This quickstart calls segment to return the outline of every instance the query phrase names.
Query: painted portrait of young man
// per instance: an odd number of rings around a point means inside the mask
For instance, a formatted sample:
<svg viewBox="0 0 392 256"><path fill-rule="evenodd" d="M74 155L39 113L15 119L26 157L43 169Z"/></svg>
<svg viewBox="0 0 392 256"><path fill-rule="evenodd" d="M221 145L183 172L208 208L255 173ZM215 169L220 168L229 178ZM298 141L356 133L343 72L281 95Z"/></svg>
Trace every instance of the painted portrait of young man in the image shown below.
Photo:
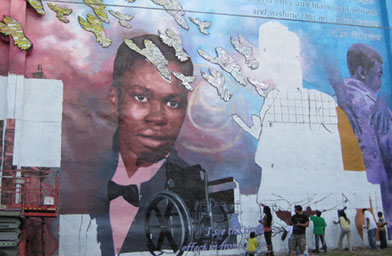
<svg viewBox="0 0 392 256"><path fill-rule="evenodd" d="M170 83L160 73L158 69L142 55L134 51L124 43L118 49L113 68L113 84L109 92L109 98L111 109L117 123L117 128L113 137L113 146L103 158L106 160L100 172L101 183L97 188L97 198L91 202L91 216L97 220L98 228L98 237L103 255L113 255L121 252L140 251L147 251L144 233L144 217L143 212L145 205L151 196L165 189L168 166L184 167L189 166L177 154L174 145L184 120L186 112L188 92L178 79L173 76ZM144 42L148 40L157 46L168 62L169 70L179 72L187 76L193 76L193 65L190 59L184 62L180 62L175 55L174 49L163 44L157 35L144 35L130 39L140 48L144 48Z"/></svg>

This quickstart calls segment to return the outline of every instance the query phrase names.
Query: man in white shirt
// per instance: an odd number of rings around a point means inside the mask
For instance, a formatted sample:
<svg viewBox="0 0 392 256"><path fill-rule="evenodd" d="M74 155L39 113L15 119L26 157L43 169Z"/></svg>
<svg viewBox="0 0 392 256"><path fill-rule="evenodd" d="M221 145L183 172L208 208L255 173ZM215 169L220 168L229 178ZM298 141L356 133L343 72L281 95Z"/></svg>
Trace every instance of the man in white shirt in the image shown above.
<svg viewBox="0 0 392 256"><path fill-rule="evenodd" d="M366 209L363 209L362 211L364 215L365 224L364 227L367 231L368 235L369 245L372 251L373 250L377 250L376 241L376 235L377 227L376 222L374 218L373 214Z"/></svg>

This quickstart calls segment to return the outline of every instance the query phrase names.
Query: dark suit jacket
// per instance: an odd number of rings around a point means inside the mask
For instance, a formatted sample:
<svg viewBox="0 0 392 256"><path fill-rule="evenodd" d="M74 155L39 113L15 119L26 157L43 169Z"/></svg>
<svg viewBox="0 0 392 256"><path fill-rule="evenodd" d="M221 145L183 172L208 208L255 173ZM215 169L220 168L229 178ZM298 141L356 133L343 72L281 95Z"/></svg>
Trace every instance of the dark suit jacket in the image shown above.
<svg viewBox="0 0 392 256"><path fill-rule="evenodd" d="M110 204L107 195L107 186L108 182L113 176L118 164L119 152L110 151L103 156L106 160L100 173L100 180L96 187L96 200L91 200L90 212L90 216L96 220L98 226L97 231L97 240L100 244L101 251L103 256L109 256L114 255L114 249L109 214L109 208ZM167 172L166 167L168 166L165 162L152 179L140 185L139 198L140 196L139 209L137 213L121 249L121 253L143 251L148 251L145 240L145 236L144 213L143 215L144 208L149 199L155 194L165 189L166 177ZM174 148L166 161L180 167L190 166L178 156L176 151Z"/></svg>

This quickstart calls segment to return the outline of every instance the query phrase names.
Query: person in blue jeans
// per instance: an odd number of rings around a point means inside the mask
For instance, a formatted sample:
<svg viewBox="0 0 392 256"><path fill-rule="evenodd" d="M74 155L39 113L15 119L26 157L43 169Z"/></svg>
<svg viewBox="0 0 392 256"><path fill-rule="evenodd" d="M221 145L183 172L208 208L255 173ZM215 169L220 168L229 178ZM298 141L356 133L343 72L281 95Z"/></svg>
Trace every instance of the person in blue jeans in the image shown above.
<svg viewBox="0 0 392 256"><path fill-rule="evenodd" d="M313 232L315 236L315 250L312 251L315 252L319 252L319 240L321 240L321 242L324 252L327 252L327 246L324 237L325 233L325 229L327 225L324 218L321 217L321 212L317 210L316 212L316 216L312 215L309 216L310 219L313 223L313 228L314 226Z"/></svg>
<svg viewBox="0 0 392 256"><path fill-rule="evenodd" d="M377 226L375 219L372 213L367 209L363 209L362 211L364 215L365 224L364 227L367 231L368 235L369 247L370 245L371 250L377 250L376 240L376 236Z"/></svg>

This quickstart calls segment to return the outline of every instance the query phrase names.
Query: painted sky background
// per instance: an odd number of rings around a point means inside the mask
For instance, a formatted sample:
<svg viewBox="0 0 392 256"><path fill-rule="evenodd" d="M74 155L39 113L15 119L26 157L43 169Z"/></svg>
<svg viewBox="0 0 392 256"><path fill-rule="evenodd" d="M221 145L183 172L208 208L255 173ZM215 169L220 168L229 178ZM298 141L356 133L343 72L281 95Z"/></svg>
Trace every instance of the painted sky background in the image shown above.
<svg viewBox="0 0 392 256"><path fill-rule="evenodd" d="M93 14L92 9L83 4L81 0L63 1L43 1L46 13L43 17L37 16L30 7L27 13L25 32L35 46L26 58L25 77L31 77L32 72L36 71L38 64L42 65L47 78L63 80L64 86L64 100L62 158L62 178L63 198L71 197L75 190L71 191L67 188L79 188L79 192L86 194L89 188L85 186L85 181L92 177L96 171L93 167L96 156L110 147L114 125L107 103L106 97L112 81L111 75L115 53L123 39L147 33L156 34L169 28L178 33L183 41L183 47L190 55L195 65L196 82L192 86L197 89L190 95L188 114L176 145L180 155L191 164L201 164L209 173L211 179L233 176L238 180L243 193L252 194L257 192L262 170L254 163L254 158L257 142L239 128L231 119L231 114L236 113L249 122L251 114L258 114L264 100L258 95L249 83L245 88L237 83L226 72L226 80L228 87L235 96L227 103L220 101L214 89L200 79L200 69L206 71L209 66L224 72L218 66L210 64L197 54L197 49L202 49L215 57L215 47L224 47L241 66L245 74L257 77L261 70L251 71L246 67L244 57L234 50L230 42L230 36L242 36L252 43L256 56L258 51L259 26L272 19L255 17L253 9L273 11L284 10L284 11L328 16L331 21L336 16L381 22L382 26L390 27L383 21L381 11L379 16L353 14L305 8L290 7L282 4L270 4L264 0L219 0L181 1L190 30L183 30L161 7L148 0L138 0L134 3L129 3L125 0L103 1L110 5L105 9L118 11L134 16L131 29L122 28L115 18L109 14L110 24L103 23L106 34L112 41L112 45L104 49L97 43L93 34L81 29L77 19L79 15L85 19L87 14ZM279 21L300 38L304 87L318 90L334 95L333 91L320 60L325 58L336 64L341 73L342 78L349 76L346 64L346 51L354 43L361 42L374 47L384 58L383 93L390 94L391 75L385 35L390 32L390 28L368 28L285 20ZM358 0L324 0L325 4L381 10L382 1L375 0L375 4L366 4ZM381 41L362 40L351 38L338 38L331 35L333 31L350 33L354 31L377 35L381 35ZM48 2L72 9L73 13L67 17L71 23L65 24L59 21L47 6ZM201 34L193 23L188 20L189 16L213 22L208 36ZM0 44L2 73L4 73L8 46ZM0 5L0 14L6 16L9 8L3 1Z"/></svg>

